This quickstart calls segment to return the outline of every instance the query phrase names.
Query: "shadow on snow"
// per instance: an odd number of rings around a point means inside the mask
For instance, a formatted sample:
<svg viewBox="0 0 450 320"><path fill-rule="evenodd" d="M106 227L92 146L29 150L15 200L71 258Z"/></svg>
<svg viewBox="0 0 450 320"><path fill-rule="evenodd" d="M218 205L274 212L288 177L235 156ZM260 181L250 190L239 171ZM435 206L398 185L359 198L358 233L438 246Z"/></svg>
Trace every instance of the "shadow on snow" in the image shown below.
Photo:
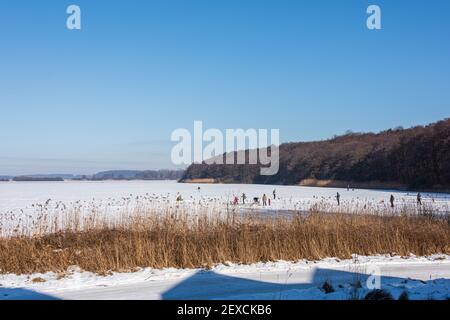
<svg viewBox="0 0 450 320"><path fill-rule="evenodd" d="M50 295L37 292L29 289L19 288L12 288L0 287L0 300L59 300L59 299Z"/></svg>
<svg viewBox="0 0 450 320"><path fill-rule="evenodd" d="M324 298L324 293L319 290L325 282L329 282L336 290L340 286L346 285L348 290L357 283L361 284L363 288L359 289L361 294L369 291L365 286L367 280L370 275L364 273L343 271L317 268L313 272L311 279L302 283L289 283L289 273L282 275L277 279L277 283L268 282L235 277L219 274L215 272L200 270L190 277L179 283L162 294L162 299L167 300L194 300L227 299L253 299L272 300L295 299L307 299ZM431 280L427 282L408 278L381 276L381 286L383 290L388 283L390 288L386 291L397 291L395 296L408 288L408 283L414 282L422 286L432 284L436 281L444 280L446 287L450 286L450 279L441 279ZM341 292L327 296L331 299L350 299L349 291L338 290Z"/></svg>

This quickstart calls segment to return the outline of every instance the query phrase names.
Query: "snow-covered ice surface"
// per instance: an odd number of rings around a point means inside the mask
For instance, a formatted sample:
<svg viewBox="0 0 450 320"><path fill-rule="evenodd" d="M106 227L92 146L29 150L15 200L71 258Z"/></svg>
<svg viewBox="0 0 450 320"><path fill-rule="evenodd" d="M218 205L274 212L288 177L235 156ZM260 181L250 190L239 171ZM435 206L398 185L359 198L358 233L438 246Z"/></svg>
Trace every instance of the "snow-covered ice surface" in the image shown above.
<svg viewBox="0 0 450 320"><path fill-rule="evenodd" d="M177 196L181 195L183 199L181 204L191 209L206 209L212 212L229 207L235 196L240 197L244 192L248 198L245 205L240 204L237 208L245 210L257 210L269 213L282 210L294 210L301 211L308 210L314 205L325 206L329 209L334 209L338 210L335 195L339 192L341 196L341 204L339 210L347 212L364 208L376 211L389 210L389 198L392 193L395 197L396 211L405 206L416 208L416 194L389 190L369 190L361 189L351 190L332 188L233 184L183 184L172 181L66 181L64 182L0 182L0 222L8 220L14 221L31 219L40 214L60 214L69 212L86 213L95 211L110 216L117 212L130 211L137 207L154 209L167 208L175 204ZM423 205L439 212L450 212L450 194L438 193L423 193ZM255 196L261 198L264 193L271 198L271 205L263 208L252 203ZM271 194L276 188L276 200Z"/></svg>
<svg viewBox="0 0 450 320"><path fill-rule="evenodd" d="M66 181L64 182L0 182L0 212L5 212L26 209L31 209L33 204L43 204L49 199L54 202L60 201L68 204L83 203L91 201L106 202L110 201L117 202L140 196L151 195L154 201L175 200L178 193L182 195L184 201L193 203L217 201L228 203L232 201L235 196L247 195L247 202L251 202L253 197L262 197L263 193L272 198L272 191L276 188L277 200L272 200L273 208L291 210L299 208L304 208L319 201L328 201L335 205L335 195L339 191L342 204L379 204L388 202L390 194L394 194L397 204L409 203L415 205L416 193L386 190L374 190L360 189L350 190L335 188L288 186L254 185L242 184L184 184L173 181ZM423 193L424 203L435 204L446 209L450 208L450 194L440 193Z"/></svg>
<svg viewBox="0 0 450 320"><path fill-rule="evenodd" d="M381 276L381 287L397 299L403 292L407 292L409 299L450 299L450 255L437 255L426 257L381 256L356 256L348 261L331 258L315 262L310 261L262 263L250 265L237 265L233 264L219 265L210 270L143 269L133 273L116 273L106 276L101 276L71 268L64 277L51 273L25 276L11 275L0 275L0 299L186 299L190 300L201 299L320 299L345 300L353 298L362 298L370 291L366 284L370 273L379 272ZM326 293L322 288L325 281L331 284L335 292Z"/></svg>

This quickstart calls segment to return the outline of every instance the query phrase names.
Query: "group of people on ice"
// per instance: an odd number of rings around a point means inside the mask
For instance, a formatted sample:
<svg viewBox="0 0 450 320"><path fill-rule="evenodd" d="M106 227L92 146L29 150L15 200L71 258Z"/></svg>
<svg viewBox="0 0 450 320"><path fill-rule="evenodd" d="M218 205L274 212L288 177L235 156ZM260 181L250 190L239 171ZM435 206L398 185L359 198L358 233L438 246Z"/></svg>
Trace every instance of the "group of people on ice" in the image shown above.
<svg viewBox="0 0 450 320"><path fill-rule="evenodd" d="M265 206L271 206L272 199L264 193L261 198L257 197L253 197L253 204ZM239 205L240 200L242 204L246 204L247 196L245 193L242 193L241 197L235 196L232 202L233 205ZM416 195L416 201L417 205L422 206L422 196L420 192ZM389 200L391 208L395 208L395 198L393 194L391 194ZM339 192L335 196L338 205L339 207L341 203L341 196ZM177 193L176 202L183 201L181 194ZM276 189L272 190L273 199L274 201L277 197ZM347 190L350 190L350 186L347 186ZM198 191L200 191L200 187L198 187Z"/></svg>
<svg viewBox="0 0 450 320"><path fill-rule="evenodd" d="M416 203L418 206L422 206L422 196L420 192L418 192L416 198ZM394 195L391 194L389 202L390 202L391 209L392 208L396 207L395 206L395 199Z"/></svg>
<svg viewBox="0 0 450 320"><path fill-rule="evenodd" d="M420 192L419 192L416 197L416 201L417 205L421 206L422 204L422 196ZM394 208L395 206L395 198L393 194L391 194L389 200L391 208ZM340 200L341 196L339 192L337 192L336 197L337 205L340 206Z"/></svg>
<svg viewBox="0 0 450 320"><path fill-rule="evenodd" d="M269 197L264 193L261 198L257 197L253 197L253 204L261 205L262 203L262 206L271 206L272 200L272 198ZM247 197L248 196L244 193L243 192L240 199L236 195L233 200L233 205L238 205L241 199L241 204L246 204ZM274 200L275 200L277 196L276 192L276 188L272 191L273 199Z"/></svg>

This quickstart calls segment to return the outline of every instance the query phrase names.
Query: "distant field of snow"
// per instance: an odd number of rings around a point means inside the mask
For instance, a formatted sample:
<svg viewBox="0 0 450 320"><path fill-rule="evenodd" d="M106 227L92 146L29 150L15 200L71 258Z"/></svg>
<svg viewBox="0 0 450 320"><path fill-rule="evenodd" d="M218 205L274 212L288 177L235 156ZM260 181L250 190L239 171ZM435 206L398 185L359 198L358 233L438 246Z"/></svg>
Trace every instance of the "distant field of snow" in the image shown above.
<svg viewBox="0 0 450 320"><path fill-rule="evenodd" d="M217 266L211 270L143 269L133 273L116 273L106 276L101 276L79 270L73 266L64 276L51 273L25 276L9 275L0 275L0 299L186 299L190 300L201 299L273 299L277 300L294 299L309 299L346 300L352 298L362 299L370 290L367 286L367 279L375 266L381 276L380 280L381 288L388 292L396 299L405 291L411 299L437 299L441 300L450 298L450 255L436 255L428 257L371 256L373 257L357 256L349 260L340 260L331 258L316 262L311 261L262 263L250 265L240 265L230 264ZM327 293L321 288L326 280L335 291Z"/></svg>

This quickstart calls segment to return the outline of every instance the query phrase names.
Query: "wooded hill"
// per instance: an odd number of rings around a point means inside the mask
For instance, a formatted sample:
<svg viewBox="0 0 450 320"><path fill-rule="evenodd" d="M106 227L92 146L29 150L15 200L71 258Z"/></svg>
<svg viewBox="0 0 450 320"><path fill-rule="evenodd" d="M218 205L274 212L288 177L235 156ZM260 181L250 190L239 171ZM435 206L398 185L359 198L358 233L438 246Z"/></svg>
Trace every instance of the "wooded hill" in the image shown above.
<svg viewBox="0 0 450 320"><path fill-rule="evenodd" d="M405 129L400 128L387 130L379 133L350 133L327 140L314 142L285 143L280 146L280 168L278 174L271 176L260 176L260 165L219 165L193 164L186 171L181 181L188 182L247 183L291 185L342 186L377 188L392 188L422 190L435 190L446 191L450 190L450 119L446 119L433 124Z"/></svg>

